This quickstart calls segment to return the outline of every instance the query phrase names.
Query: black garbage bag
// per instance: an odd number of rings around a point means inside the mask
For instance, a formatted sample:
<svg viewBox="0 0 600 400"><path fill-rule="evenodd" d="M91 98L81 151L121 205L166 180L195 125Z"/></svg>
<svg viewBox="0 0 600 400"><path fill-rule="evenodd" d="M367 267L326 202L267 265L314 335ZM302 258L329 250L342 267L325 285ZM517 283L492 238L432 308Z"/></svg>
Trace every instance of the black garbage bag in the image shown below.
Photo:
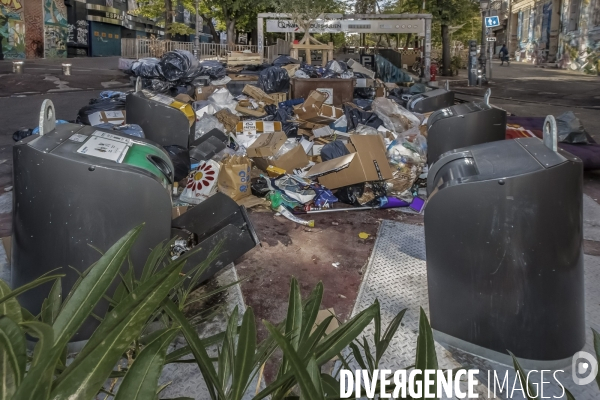
<svg viewBox="0 0 600 400"><path fill-rule="evenodd" d="M77 116L76 123L87 125L91 125L89 119L89 115L97 112L104 111L114 111L125 110L125 101L117 99L91 99L89 104L80 109Z"/></svg>
<svg viewBox="0 0 600 400"><path fill-rule="evenodd" d="M287 55L281 55L275 59L272 64L274 66L279 66L279 67L291 64L300 64L300 61L293 58Z"/></svg>
<svg viewBox="0 0 600 400"><path fill-rule="evenodd" d="M309 77L310 78L317 78L322 77L320 76L318 68L314 66L309 64L303 63L299 69L306 73Z"/></svg>
<svg viewBox="0 0 600 400"><path fill-rule="evenodd" d="M322 147L321 151L321 158L323 162L333 159L341 157L350 153L343 142L339 140L335 140Z"/></svg>
<svg viewBox="0 0 600 400"><path fill-rule="evenodd" d="M376 88L370 87L364 87L356 88L355 86L353 96L355 98L361 99L374 100L376 96Z"/></svg>
<svg viewBox="0 0 600 400"><path fill-rule="evenodd" d="M288 138L293 138L298 136L298 124L293 122L292 123L293 111L293 106L283 106L278 108L274 105L268 105L264 107L264 108L268 115L272 117L271 121L278 121L282 123L282 128Z"/></svg>
<svg viewBox="0 0 600 400"><path fill-rule="evenodd" d="M194 70L194 73L198 68L198 60L193 54L185 50L176 50L165 53L160 61L160 66L162 70L162 74L163 78L169 81L177 81L185 77L189 78L190 70Z"/></svg>
<svg viewBox="0 0 600 400"><path fill-rule="evenodd" d="M143 58L133 62L131 68L129 72L136 77L140 77L149 79L162 78L162 69L160 64L160 60L156 58Z"/></svg>
<svg viewBox="0 0 600 400"><path fill-rule="evenodd" d="M390 90L387 97L403 107L406 107L408 101L403 98L405 94L409 93L409 88L401 87L399 88L395 88Z"/></svg>
<svg viewBox="0 0 600 400"><path fill-rule="evenodd" d="M174 178L176 182L178 182L186 178L191 170L191 165L189 153L188 149L181 146L175 145L169 146L164 146L164 148L167 152L173 164L174 168Z"/></svg>
<svg viewBox="0 0 600 400"><path fill-rule="evenodd" d="M339 201L343 203L348 204L355 206L362 206L357 199L362 196L364 192L365 187L365 183L361 183L359 184L342 187L337 190L335 194Z"/></svg>
<svg viewBox="0 0 600 400"><path fill-rule="evenodd" d="M371 109L372 100L367 99L355 98L354 97L353 102L354 104L365 111L370 111Z"/></svg>
<svg viewBox="0 0 600 400"><path fill-rule="evenodd" d="M343 106L345 116L346 114L348 131L355 130L359 124L366 125L372 127L376 129L384 123L375 113L366 111L346 105Z"/></svg>
<svg viewBox="0 0 600 400"><path fill-rule="evenodd" d="M572 111L567 111L555 118L556 119L558 134L558 140L559 142L575 144L588 144L587 134L580 120L576 117Z"/></svg>
<svg viewBox="0 0 600 400"><path fill-rule="evenodd" d="M13 133L13 140L17 142L31 135L32 135L32 129L28 129L24 128L19 130L18 130Z"/></svg>
<svg viewBox="0 0 600 400"><path fill-rule="evenodd" d="M198 67L199 73L194 77L200 76L207 75L213 80L217 80L222 78L226 76L226 68L219 61L213 60L208 60L200 62Z"/></svg>
<svg viewBox="0 0 600 400"><path fill-rule="evenodd" d="M258 81L258 87L266 93L288 92L290 80L288 72L284 69L276 66L272 66L261 71Z"/></svg>

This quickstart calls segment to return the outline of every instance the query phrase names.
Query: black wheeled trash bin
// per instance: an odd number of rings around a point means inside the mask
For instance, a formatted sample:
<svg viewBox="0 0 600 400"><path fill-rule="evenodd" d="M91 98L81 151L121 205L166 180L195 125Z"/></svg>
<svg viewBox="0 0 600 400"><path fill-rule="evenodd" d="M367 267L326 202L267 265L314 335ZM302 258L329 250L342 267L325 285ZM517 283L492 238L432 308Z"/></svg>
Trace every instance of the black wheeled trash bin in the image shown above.
<svg viewBox="0 0 600 400"><path fill-rule="evenodd" d="M526 360L570 364L570 358L585 345L584 277L582 243L582 161L569 153L556 149L556 140L547 147L539 138L523 138L482 144L449 152L437 161L429 172L428 187L429 197L425 212L426 255L431 326L440 339L476 354L506 362L507 350Z"/></svg>

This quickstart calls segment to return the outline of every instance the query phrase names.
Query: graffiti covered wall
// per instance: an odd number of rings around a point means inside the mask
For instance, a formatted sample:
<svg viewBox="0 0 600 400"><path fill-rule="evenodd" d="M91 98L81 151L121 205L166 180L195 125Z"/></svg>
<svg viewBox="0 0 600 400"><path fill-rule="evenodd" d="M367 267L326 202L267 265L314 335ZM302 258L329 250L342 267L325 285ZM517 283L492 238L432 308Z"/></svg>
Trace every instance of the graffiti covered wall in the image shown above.
<svg viewBox="0 0 600 400"><path fill-rule="evenodd" d="M64 4L64 0L44 0L44 58L58 58L67 56L68 26L66 8Z"/></svg>
<svg viewBox="0 0 600 400"><path fill-rule="evenodd" d="M559 37L559 45L557 63L560 68L565 68L593 75L600 75L600 0L564 0L561 12L561 18L562 28ZM573 5L573 1L578 1L581 3Z"/></svg>
<svg viewBox="0 0 600 400"><path fill-rule="evenodd" d="M0 59L20 59L25 58L25 32L24 11L22 3L23 0L0 0Z"/></svg>

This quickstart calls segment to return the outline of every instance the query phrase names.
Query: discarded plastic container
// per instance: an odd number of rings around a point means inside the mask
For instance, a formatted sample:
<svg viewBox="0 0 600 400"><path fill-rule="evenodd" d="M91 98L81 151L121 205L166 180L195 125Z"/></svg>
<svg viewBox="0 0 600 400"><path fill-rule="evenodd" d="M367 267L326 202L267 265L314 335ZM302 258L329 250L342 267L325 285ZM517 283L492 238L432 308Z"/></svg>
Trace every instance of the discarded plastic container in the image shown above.
<svg viewBox="0 0 600 400"><path fill-rule="evenodd" d="M425 217L426 258L431 325L437 340L481 356L512 365L507 349L526 362L526 369L555 369L571 364L571 357L584 347L585 341L584 272L583 266L582 161L569 153L556 148L556 139L550 140L550 148L537 138L521 138L477 145L449 152L440 158L429 171L428 180L429 197Z"/></svg>
<svg viewBox="0 0 600 400"><path fill-rule="evenodd" d="M24 62L22 61L13 61L13 73L18 74L22 74L24 71Z"/></svg>
<svg viewBox="0 0 600 400"><path fill-rule="evenodd" d="M62 73L67 76L71 75L71 64L65 63L63 63L62 66Z"/></svg>

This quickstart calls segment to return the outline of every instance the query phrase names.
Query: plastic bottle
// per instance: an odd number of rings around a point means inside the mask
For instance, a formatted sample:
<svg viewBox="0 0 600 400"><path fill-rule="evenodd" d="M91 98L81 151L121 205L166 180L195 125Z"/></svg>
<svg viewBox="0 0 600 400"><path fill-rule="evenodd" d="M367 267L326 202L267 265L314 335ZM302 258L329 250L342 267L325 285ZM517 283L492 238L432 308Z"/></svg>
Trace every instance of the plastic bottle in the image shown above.
<svg viewBox="0 0 600 400"><path fill-rule="evenodd" d="M280 206L281 206L283 201L280 193L276 191L275 192L271 192L269 195L269 199L271 202L271 206L273 210L278 210Z"/></svg>

